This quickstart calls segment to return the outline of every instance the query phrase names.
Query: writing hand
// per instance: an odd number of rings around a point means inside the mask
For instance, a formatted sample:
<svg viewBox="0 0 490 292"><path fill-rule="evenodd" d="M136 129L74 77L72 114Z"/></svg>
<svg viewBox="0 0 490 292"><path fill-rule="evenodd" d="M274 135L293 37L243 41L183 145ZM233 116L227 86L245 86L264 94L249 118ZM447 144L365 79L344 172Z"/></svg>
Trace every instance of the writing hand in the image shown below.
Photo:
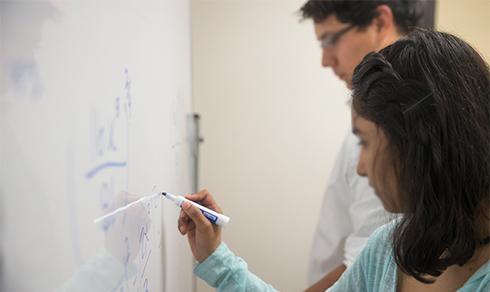
<svg viewBox="0 0 490 292"><path fill-rule="evenodd" d="M197 261L201 263L217 249L221 243L221 227L210 222L201 212L198 208L187 202L183 202L182 208L178 222L178 229L182 235L187 235L190 247L193 254ZM186 199L193 201L221 214L222 210L216 203L211 195L207 190L204 190L192 195L186 196Z"/></svg>

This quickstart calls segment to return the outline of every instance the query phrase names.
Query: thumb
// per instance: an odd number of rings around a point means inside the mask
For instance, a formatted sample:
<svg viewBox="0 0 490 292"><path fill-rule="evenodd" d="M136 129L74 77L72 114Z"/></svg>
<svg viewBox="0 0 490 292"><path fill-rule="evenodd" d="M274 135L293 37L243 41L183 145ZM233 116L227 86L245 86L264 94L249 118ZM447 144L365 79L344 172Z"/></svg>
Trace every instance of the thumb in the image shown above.
<svg viewBox="0 0 490 292"><path fill-rule="evenodd" d="M202 213L201 210L192 204L188 202L184 202L182 205L182 208L187 215L193 220L196 225L197 228L200 229L211 224L212 223L208 220L206 218Z"/></svg>

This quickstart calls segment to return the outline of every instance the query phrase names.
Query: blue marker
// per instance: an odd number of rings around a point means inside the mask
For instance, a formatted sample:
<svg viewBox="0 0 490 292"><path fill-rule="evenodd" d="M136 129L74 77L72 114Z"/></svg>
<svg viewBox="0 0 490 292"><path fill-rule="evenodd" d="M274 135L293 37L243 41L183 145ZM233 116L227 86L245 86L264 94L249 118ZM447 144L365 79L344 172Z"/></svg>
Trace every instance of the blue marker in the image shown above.
<svg viewBox="0 0 490 292"><path fill-rule="evenodd" d="M230 218L224 215L218 213L205 207L187 199L181 196L175 196L169 193L167 193L163 192L162 195L166 197L168 199L172 200L177 206L182 207L183 202L188 202L196 206L209 221L222 227L226 227L230 219Z"/></svg>

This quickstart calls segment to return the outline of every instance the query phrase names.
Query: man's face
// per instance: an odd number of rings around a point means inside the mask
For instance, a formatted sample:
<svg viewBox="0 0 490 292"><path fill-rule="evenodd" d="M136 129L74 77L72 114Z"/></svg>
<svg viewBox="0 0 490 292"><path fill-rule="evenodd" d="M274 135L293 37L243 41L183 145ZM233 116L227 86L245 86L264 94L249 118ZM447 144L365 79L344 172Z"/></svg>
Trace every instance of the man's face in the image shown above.
<svg viewBox="0 0 490 292"><path fill-rule="evenodd" d="M327 67L331 67L336 75L342 80L347 83L347 87L351 88L351 80L353 72L357 64L360 63L365 55L372 51L378 51L380 48L380 42L378 34L378 29L376 24L372 23L365 30L361 30L356 26L344 33L332 44L331 48L326 48L322 47L322 66ZM337 20L336 15L332 14L322 22L314 24L315 32L318 41L322 41L326 38L330 38L351 25L348 23L342 23Z"/></svg>

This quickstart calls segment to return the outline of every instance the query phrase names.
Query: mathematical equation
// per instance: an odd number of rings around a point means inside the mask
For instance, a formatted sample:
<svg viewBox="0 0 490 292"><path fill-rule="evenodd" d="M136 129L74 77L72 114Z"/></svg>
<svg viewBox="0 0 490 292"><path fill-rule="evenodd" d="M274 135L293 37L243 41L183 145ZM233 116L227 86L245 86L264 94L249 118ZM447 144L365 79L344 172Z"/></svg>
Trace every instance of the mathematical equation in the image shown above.
<svg viewBox="0 0 490 292"><path fill-rule="evenodd" d="M99 184L99 204L101 215L107 214L121 206L125 206L136 200L135 196L128 193L130 146L130 129L132 113L131 79L127 68L124 73L125 80L121 84L124 90L123 94L114 97L112 106L98 106L92 105L90 115L90 155L93 166L85 172L85 180L90 184ZM162 278L156 275L158 261L157 256L162 244L162 235L158 226L161 215L161 208L158 208L160 199L153 198L130 208L119 215L109 217L101 226L104 233L104 245L118 261L123 263L125 271L117 285L112 291L127 292L133 291L140 292L150 292L151 287L156 287L155 281ZM152 192L156 192L157 186L153 185ZM158 227L151 228L153 222ZM131 271L136 266L137 273Z"/></svg>

